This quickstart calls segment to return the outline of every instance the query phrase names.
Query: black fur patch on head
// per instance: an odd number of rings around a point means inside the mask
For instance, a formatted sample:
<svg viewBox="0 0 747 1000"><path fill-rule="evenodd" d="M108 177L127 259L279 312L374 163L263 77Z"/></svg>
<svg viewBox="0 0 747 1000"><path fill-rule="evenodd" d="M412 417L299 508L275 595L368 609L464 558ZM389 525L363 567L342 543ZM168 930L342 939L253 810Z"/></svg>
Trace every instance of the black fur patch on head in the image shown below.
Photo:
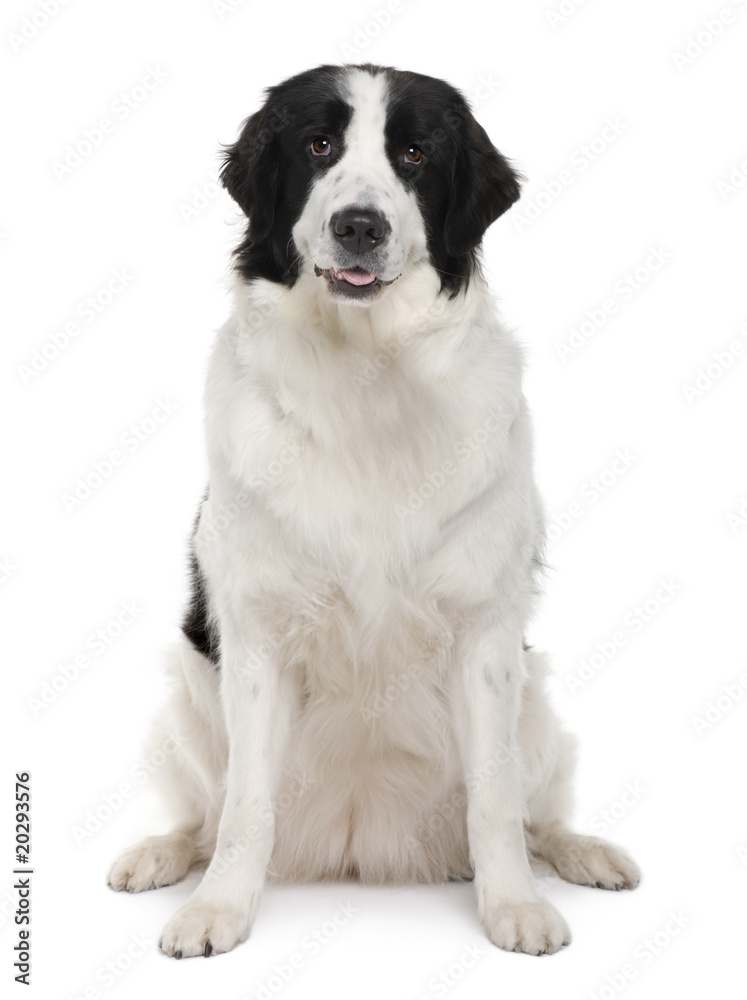
<svg viewBox="0 0 747 1000"><path fill-rule="evenodd" d="M484 130L474 118L464 97L453 87L444 81L414 73L386 70L389 80L389 101L386 130L388 156L404 182L415 191L425 223L431 263L441 273L442 285L454 293L466 284L476 264L475 253L487 228L517 200L520 194L519 177L505 157L493 146ZM414 168L403 161L403 153L412 144L423 152L423 162Z"/></svg>
<svg viewBox="0 0 747 1000"><path fill-rule="evenodd" d="M249 224L244 241L235 252L238 270L245 278L262 277L289 285L294 284L299 272L298 252L292 240L292 228L302 212L313 178L319 170L327 169L338 160L344 148L344 135L352 110L340 94L345 71L342 67L322 66L303 73L267 90L265 105L244 122L238 141L226 150L221 175L223 184L248 217ZM333 139L333 153L328 157L312 158L307 155L308 145L320 134Z"/></svg>
<svg viewBox="0 0 747 1000"><path fill-rule="evenodd" d="M488 226L519 198L519 177L474 118L464 97L454 87L436 78L366 64L354 67L323 66L304 72L268 90L265 106L245 121L238 141L227 148L221 173L222 182L250 220L244 240L236 250L237 268L244 278L262 277L292 286L299 275L300 262L291 231L302 212L314 177L338 161L345 148L345 132L353 111L346 99L346 74L351 68L386 76L389 95L386 128L387 155L402 183L414 191L424 219L431 262L441 275L442 285L453 294L465 287L476 264L476 251ZM311 141L319 135L332 139L332 154L315 158L305 155ZM415 168L403 161L403 153L413 144L423 151L423 162Z"/></svg>

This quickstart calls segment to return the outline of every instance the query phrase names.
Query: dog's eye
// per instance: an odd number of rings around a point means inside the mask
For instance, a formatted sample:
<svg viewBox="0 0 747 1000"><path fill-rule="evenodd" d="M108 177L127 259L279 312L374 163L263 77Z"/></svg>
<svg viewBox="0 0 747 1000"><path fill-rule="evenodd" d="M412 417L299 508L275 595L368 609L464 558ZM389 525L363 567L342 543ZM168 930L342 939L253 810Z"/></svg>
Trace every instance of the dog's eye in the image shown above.
<svg viewBox="0 0 747 1000"><path fill-rule="evenodd" d="M327 156L331 151L332 146L329 140L324 137L317 137L312 142L310 146L312 153L316 156Z"/></svg>
<svg viewBox="0 0 747 1000"><path fill-rule="evenodd" d="M421 163L423 159L423 152L419 147L412 145L404 152L404 162L417 165Z"/></svg>

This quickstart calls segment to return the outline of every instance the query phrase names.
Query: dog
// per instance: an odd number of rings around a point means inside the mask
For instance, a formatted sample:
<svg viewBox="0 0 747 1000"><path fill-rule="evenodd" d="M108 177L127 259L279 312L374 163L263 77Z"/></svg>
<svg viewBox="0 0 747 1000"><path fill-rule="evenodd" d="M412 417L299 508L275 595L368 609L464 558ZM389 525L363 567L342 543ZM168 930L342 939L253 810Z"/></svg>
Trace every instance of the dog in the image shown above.
<svg viewBox="0 0 747 1000"><path fill-rule="evenodd" d="M159 778L177 826L124 852L108 873L111 887L135 892L178 882L193 868L207 868L200 885L164 928L159 947L174 958L227 952L247 939L265 880L355 879L376 884L473 879L486 937L500 948L534 954L555 953L571 940L565 920L540 892L533 873L539 864L572 883L614 889L636 887L639 869L622 849L568 828L575 743L558 722L544 690L546 660L524 642L543 559L543 512L533 477L530 419L521 386L522 352L500 320L478 260L483 233L519 198L521 177L490 140L459 91L440 79L368 64L317 67L273 87L224 156L221 181L247 218L246 234L235 252L234 310L215 341L204 394L210 483L195 524L191 553L193 588L180 642L168 659L173 693L152 734L153 748L174 740Z"/></svg>

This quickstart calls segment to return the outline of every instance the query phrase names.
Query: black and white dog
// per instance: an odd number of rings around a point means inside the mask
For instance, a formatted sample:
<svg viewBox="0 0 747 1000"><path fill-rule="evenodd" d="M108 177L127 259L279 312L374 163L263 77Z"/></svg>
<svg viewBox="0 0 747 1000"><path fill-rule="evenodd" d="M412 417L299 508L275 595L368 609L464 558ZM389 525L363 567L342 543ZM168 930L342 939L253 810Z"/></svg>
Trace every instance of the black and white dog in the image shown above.
<svg viewBox="0 0 747 1000"><path fill-rule="evenodd" d="M531 426L521 389L521 351L501 324L476 255L484 232L519 196L519 179L452 86L427 76L368 65L315 68L274 87L226 154L221 179L249 220L245 238L236 251L235 308L215 344L205 394L210 481L193 536L194 595L171 666L174 695L152 738L157 747L171 735L179 746L159 775L179 821L173 833L149 838L121 855L108 875L114 889L136 891L174 883L194 867L208 867L201 884L162 931L161 948L175 958L228 951L247 938L266 877L295 881L351 876L372 883L474 878L482 922L491 941L503 949L553 953L571 940L565 921L538 891L529 862L541 861L571 883L629 889L639 882L638 868L619 848L568 830L573 741L559 726L543 690L544 660L523 643L542 548L542 511L533 479Z"/></svg>

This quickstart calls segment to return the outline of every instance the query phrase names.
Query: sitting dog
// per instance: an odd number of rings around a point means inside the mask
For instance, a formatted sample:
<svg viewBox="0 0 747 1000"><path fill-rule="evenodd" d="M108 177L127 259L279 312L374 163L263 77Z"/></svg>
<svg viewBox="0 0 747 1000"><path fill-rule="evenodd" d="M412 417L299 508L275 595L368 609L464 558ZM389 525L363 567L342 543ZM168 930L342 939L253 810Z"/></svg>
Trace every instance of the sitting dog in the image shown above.
<svg viewBox="0 0 747 1000"><path fill-rule="evenodd" d="M234 309L214 344L205 393L210 485L197 517L192 546L193 595L170 666L174 693L153 734L154 747L176 733L178 748L159 774L178 821L174 832L149 838L122 854L108 874L113 889L137 891L177 882L193 867L208 867L200 885L164 928L160 947L176 958L226 952L247 938L266 877L302 881L352 876L370 884L474 879L480 916L488 938L502 949L552 954L571 940L565 920L539 892L529 863L539 860L569 882L612 889L632 888L640 881L636 865L619 848L568 829L574 743L560 727L544 693L544 658L523 642L542 558L543 516L533 477L531 424L521 388L521 351L502 325L479 265L478 249L487 227L519 198L520 178L474 118L461 94L442 80L365 64L318 67L275 86L225 155L221 181L248 218L245 237L235 252Z"/></svg>

